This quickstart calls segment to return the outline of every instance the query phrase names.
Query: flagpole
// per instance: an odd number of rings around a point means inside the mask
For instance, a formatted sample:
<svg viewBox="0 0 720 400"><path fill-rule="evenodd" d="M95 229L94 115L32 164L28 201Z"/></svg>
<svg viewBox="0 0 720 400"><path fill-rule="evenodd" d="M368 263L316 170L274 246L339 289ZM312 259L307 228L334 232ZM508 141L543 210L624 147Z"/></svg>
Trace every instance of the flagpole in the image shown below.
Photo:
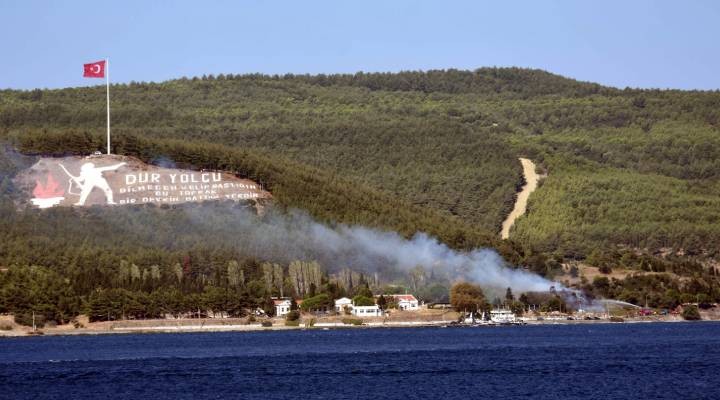
<svg viewBox="0 0 720 400"><path fill-rule="evenodd" d="M109 58L106 58L105 72L106 78L106 86L107 108L107 154L109 155L111 154L110 135L110 106L109 83Z"/></svg>

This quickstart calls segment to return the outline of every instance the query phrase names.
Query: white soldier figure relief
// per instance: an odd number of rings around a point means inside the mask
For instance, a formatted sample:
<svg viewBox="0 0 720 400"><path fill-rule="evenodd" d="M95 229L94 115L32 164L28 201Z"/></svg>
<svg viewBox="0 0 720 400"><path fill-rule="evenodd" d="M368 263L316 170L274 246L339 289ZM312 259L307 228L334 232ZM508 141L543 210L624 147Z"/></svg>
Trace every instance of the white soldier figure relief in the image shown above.
<svg viewBox="0 0 720 400"><path fill-rule="evenodd" d="M272 196L254 181L240 178L232 172L174 169L164 168L142 162L141 160L125 156L108 156L95 154L87 157L71 156L59 158L45 157L38 160L32 167L17 174L12 182L26 194L30 204L38 208L62 207L121 206L148 204L168 204L197 203L205 201L224 201L253 202L257 199L268 199ZM27 197L21 196L18 201L24 202Z"/></svg>
<svg viewBox="0 0 720 400"><path fill-rule="evenodd" d="M110 166L102 167L96 167L91 161L82 165L79 176L73 176L61 163L60 166L71 179L80 189L80 198L74 205L79 206L83 206L93 189L97 187L103 191L107 200L107 204L112 205L116 204L113 197L113 193L107 181L103 176L103 172L116 170L126 164L125 162Z"/></svg>

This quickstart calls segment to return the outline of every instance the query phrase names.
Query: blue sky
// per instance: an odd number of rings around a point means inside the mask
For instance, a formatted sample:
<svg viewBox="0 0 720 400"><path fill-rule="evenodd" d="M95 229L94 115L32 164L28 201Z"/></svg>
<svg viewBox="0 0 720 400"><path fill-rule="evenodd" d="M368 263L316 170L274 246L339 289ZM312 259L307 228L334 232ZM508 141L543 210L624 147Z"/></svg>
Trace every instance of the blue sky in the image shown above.
<svg viewBox="0 0 720 400"><path fill-rule="evenodd" d="M448 68L472 69L484 66L513 66L537 68L578 79L619 87L720 89L720 1L397 1L193 1L66 1L3 0L0 5L0 88L52 88L100 84L98 79L82 79L82 63L109 57L112 82L161 81L186 76L225 73L327 73L369 71L389 71Z"/></svg>

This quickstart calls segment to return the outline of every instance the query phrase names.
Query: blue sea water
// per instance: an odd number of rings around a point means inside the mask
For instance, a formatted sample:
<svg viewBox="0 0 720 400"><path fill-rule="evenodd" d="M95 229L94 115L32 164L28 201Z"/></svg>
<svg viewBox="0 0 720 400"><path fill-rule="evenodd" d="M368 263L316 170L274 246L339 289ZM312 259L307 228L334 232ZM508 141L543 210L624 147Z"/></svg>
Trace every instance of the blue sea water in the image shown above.
<svg viewBox="0 0 720 400"><path fill-rule="evenodd" d="M146 334L0 338L0 398L21 399L96 399L119 398L142 399L292 399L520 399L720 399L720 323L693 323L558 325L482 328L359 329L220 333Z"/></svg>

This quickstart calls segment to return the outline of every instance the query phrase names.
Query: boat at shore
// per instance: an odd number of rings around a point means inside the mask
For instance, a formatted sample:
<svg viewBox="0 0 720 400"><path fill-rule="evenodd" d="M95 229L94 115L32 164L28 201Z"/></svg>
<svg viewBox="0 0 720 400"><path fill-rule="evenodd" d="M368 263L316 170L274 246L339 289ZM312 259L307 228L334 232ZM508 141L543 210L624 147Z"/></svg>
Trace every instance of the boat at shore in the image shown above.
<svg viewBox="0 0 720 400"><path fill-rule="evenodd" d="M484 312L477 318L473 312L463 319L462 324L473 326L487 326L510 325L524 325L525 321L516 318L515 314L511 310L503 309L499 309L490 311L489 318Z"/></svg>
<svg viewBox="0 0 720 400"><path fill-rule="evenodd" d="M496 310L492 310L490 313L490 322L497 325L521 325L525 322L517 319L515 315L511 310L503 309Z"/></svg>

